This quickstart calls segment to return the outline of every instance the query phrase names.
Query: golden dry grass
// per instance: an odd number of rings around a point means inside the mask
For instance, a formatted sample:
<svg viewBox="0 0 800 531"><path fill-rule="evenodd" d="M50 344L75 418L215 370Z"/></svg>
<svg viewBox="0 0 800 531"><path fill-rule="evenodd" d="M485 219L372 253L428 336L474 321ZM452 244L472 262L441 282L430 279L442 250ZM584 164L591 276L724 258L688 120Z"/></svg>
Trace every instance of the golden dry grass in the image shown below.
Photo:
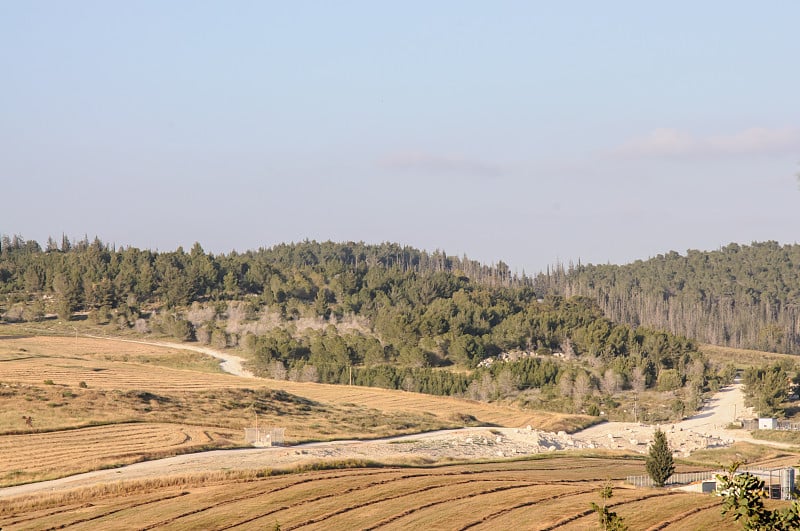
<svg viewBox="0 0 800 531"><path fill-rule="evenodd" d="M205 448L209 446L243 444L243 429L255 423L285 427L287 442L349 438L372 438L468 425L531 426L549 430L570 430L591 422L592 418L522 410L508 406L381 389L241 378L222 373L209 372L207 357L177 349L94 338L0 336L0 461L9 465L0 469L0 485L10 485ZM166 438L130 453L124 441L115 435L116 425L134 423L143 432L153 430L179 438L188 429L220 434L211 441L175 447ZM66 457L41 467L11 456L25 438L35 436L36 448ZM93 449L99 439L107 441L97 457L86 458L69 451L72 446ZM29 427L23 417L33 417L33 425Z"/></svg>
<svg viewBox="0 0 800 531"><path fill-rule="evenodd" d="M463 425L470 416L485 424L571 430L592 418L522 410L509 406L379 389L239 378L218 372L216 361L184 350L90 338L0 336L0 485L14 484L167 455L242 442L242 428L252 424L257 411L260 424L286 426L288 441L381 436ZM644 474L643 462L617 456L591 457L572 455L509 462L464 464L433 467L360 467L354 462L339 470L307 470L288 474L266 471L222 472L99 485L66 493L29 496L0 502L0 529L41 529L63 527L74 529L269 529L279 522L282 529L595 529L597 521L588 504L599 501L598 490L610 479L615 485L612 507L635 529L737 529L720 516L719 499L703 495L623 487L622 477ZM708 454L703 461L726 461L739 454L776 463L793 458L788 454L737 447L729 454ZM23 415L36 419L29 429L21 419Z"/></svg>
<svg viewBox="0 0 800 531"><path fill-rule="evenodd" d="M721 365L725 365L731 363L739 368L745 368L753 366L761 366L765 364L777 362L785 360L795 360L796 356L786 354L736 348L706 344L701 344L699 348L709 359Z"/></svg>
<svg viewBox="0 0 800 531"><path fill-rule="evenodd" d="M450 397L444 397L375 388L302 383L283 381L268 381L268 385L317 401L366 405L382 411L402 411L429 412L445 418L456 419L463 415L473 416L481 424L509 427L522 427L530 425L542 430L553 431L565 430L571 432L596 422L597 418L584 415L573 415L543 411L526 410L503 404L495 404Z"/></svg>
<svg viewBox="0 0 800 531"><path fill-rule="evenodd" d="M40 386L48 380L55 384L75 388L84 381L89 389L144 390L154 393L239 388L263 388L285 391L315 402L366 407L389 413L430 413L449 421L463 415L473 415L480 423L514 427L530 425L543 429L566 429L570 431L595 421L593 417L525 410L506 405L490 404L468 400L373 388L278 381L265 379L256 381L224 374L198 373L193 370L147 365L129 359L165 356L163 347L88 338L78 338L80 354L75 355L75 338L53 337L20 337L4 338L0 335L0 366L3 370L0 382L10 382ZM182 356L186 351L178 351Z"/></svg>
<svg viewBox="0 0 800 531"><path fill-rule="evenodd" d="M270 529L278 522L282 530L371 529L596 529L596 515L590 511L590 502L600 502L598 491L610 479L616 487L610 505L635 529L736 529L732 522L721 519L719 497L654 489L632 489L620 485L625 475L644 473L642 461L595 458L558 457L546 459L496 463L467 464L421 468L354 468L313 471L262 477L258 474L187 478L183 481L129 483L110 490L90 488L59 496L42 495L6 501L0 508L0 525L5 529L39 529L61 526L78 529Z"/></svg>
<svg viewBox="0 0 800 531"><path fill-rule="evenodd" d="M136 462L145 459L207 449L230 447L239 434L231 430L205 429L200 427L171 424L118 424L71 430L13 435L0 437L0 486L62 477L66 472L76 473Z"/></svg>
<svg viewBox="0 0 800 531"><path fill-rule="evenodd" d="M690 457L682 461L715 468L727 467L734 462L739 462L747 464L758 463L764 467L796 466L800 457L797 453L790 450L738 441L727 447L699 450L692 453Z"/></svg>

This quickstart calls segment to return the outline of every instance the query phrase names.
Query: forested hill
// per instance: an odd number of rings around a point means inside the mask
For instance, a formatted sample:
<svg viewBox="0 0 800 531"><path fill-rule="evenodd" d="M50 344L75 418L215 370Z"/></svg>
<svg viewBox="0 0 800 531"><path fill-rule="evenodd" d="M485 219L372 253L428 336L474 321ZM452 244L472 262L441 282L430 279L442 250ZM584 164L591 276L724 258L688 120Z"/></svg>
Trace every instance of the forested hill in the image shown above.
<svg viewBox="0 0 800 531"><path fill-rule="evenodd" d="M4 235L0 238L0 293L49 291L67 293L73 306L80 307L94 303L98 291L111 298L133 294L142 302L161 302L171 306L184 305L194 301L212 298L233 298L248 294L261 294L270 290L279 278L288 283L285 288L272 290L277 297L278 292L301 294L307 282L298 280L299 286L292 285L293 278L283 278L288 270L314 271L328 278L340 277L340 283L348 284L351 276L364 273L371 268L423 274L445 272L467 277L478 283L494 286L519 287L532 284L530 278L514 274L501 260L497 265L488 266L464 257L448 256L442 250L431 253L392 243L376 245L309 241L293 244L282 244L253 251L215 255L206 253L197 242L187 254L182 248L169 252L157 252L129 247L117 249L96 239L91 242L86 238L73 244L64 236L59 243L50 238L44 248L36 241Z"/></svg>
<svg viewBox="0 0 800 531"><path fill-rule="evenodd" d="M705 252L690 250L684 255L674 252L626 265L581 265L567 269L559 267L538 276L534 284L538 292L558 294L566 296L581 295L595 298L609 318L635 326L642 325L658 327L705 342L721 345L800 354L800 245L782 245L771 241L747 246L732 244L715 251Z"/></svg>
<svg viewBox="0 0 800 531"><path fill-rule="evenodd" d="M8 237L0 239L0 321L37 321L55 313L62 321L79 318L114 333L161 334L213 345L247 349L256 361L255 370L276 377L362 384L485 398L532 388L549 390L536 399L559 403L556 407L581 411L587 407L586 399L596 400L595 411L615 405L598 401L626 389L672 391L686 387L686 400L695 401L714 373L690 341L661 331L615 324L588 298L538 297L530 279L514 277L503 263L490 268L469 260L388 244L303 242L249 252L214 255L205 253L198 243L191 249L166 252L110 247L99 241L49 242L43 249L35 242ZM492 363L488 358L505 356L509 363ZM440 370L452 366L456 371Z"/></svg>

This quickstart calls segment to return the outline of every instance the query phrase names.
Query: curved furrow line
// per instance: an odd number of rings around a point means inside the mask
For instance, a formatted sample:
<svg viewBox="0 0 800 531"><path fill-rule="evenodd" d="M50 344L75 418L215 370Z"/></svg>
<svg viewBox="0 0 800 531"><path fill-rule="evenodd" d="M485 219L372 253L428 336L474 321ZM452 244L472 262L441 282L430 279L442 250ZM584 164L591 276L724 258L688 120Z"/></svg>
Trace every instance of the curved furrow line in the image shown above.
<svg viewBox="0 0 800 531"><path fill-rule="evenodd" d="M509 478L487 478L471 479L438 485L433 485L398 495L373 500L338 510L320 517L284 528L286 531L320 522L343 513L367 506L421 493L438 488L442 488L457 485L481 482L514 482L525 481L525 484L518 487L527 486L531 487L556 484L573 484L594 483L594 480L582 480L532 481L522 480L516 477ZM301 505L344 494L407 479L422 478L444 478L462 475L474 475L474 471L432 474L409 474L359 487L354 487L332 494L328 494L304 500L295 504L285 505L251 517L245 520L227 525L216 529L221 530L234 528L266 517L278 512L296 507ZM491 472L509 472L505 470L495 470ZM209 507L193 513L205 511L213 507ZM590 489L585 492L593 492L597 489ZM177 516L175 519L188 515ZM247 499L259 496L254 495ZM485 491L489 493L494 491Z"/></svg>
<svg viewBox="0 0 800 531"><path fill-rule="evenodd" d="M85 518L77 520L54 527L46 528L46 531L52 531L60 529L64 529L75 525L90 522L124 511L147 505L181 497L190 494L187 492L181 492L177 494L165 496L152 500L123 507Z"/></svg>
<svg viewBox="0 0 800 531"><path fill-rule="evenodd" d="M115 445L109 445L109 439L105 438L97 441L106 444L92 444L92 440L85 440L75 441L76 448L65 448L63 447L50 455L57 456L82 454L81 449L85 452L85 448L91 446L94 452L105 451L110 451L117 452L137 450L144 448L151 448L154 446L163 447L164 443L170 446L183 446L191 437L184 432L177 432L168 437L137 437L131 440L127 440ZM29 448L23 455L35 454L53 449L53 444L41 444Z"/></svg>
<svg viewBox="0 0 800 531"><path fill-rule="evenodd" d="M11 467L17 463L30 462L30 456L37 456L38 469L52 463L62 463L65 459L73 457L81 453L85 447L92 446L94 452L103 456L112 456L125 455L132 452L151 451L157 450L153 447L164 448L165 443L167 448L191 446L186 443L192 440L192 435L183 429L170 432L162 431L158 433L135 433L119 444L112 446L107 446L109 439L120 440L122 433L110 433L102 437L80 439L79 451L74 448L66 448L62 446L69 442L74 442L78 440L42 441L34 445L28 445L24 453L16 455L10 462L6 462L6 468ZM54 444L61 444L61 448L54 451Z"/></svg>
<svg viewBox="0 0 800 531"><path fill-rule="evenodd" d="M129 445L129 446L118 448L113 451L104 452L103 449L93 449L95 460L106 459L126 459L124 458L147 456L153 454L162 454L166 451L192 447L188 445L154 446L152 445ZM53 467L60 469L59 465L63 465L63 462L73 460L80 461L80 458L85 458L85 453L77 452L65 452L54 454L51 458L39 460L34 467L28 470L46 470ZM22 468L23 461L16 460L10 463L6 463L8 470L13 470L17 468ZM34 460L37 456L33 453L30 460ZM46 449L42 449L42 453L46 453Z"/></svg>
<svg viewBox="0 0 800 531"><path fill-rule="evenodd" d="M466 530L486 522L500 517L517 510L539 504L567 497L592 493L596 491L596 488L586 489L586 490L563 493L515 505L485 516L481 520L477 520L459 529L462 531Z"/></svg>
<svg viewBox="0 0 800 531"><path fill-rule="evenodd" d="M439 478L439 475L404 475L396 478L352 488L330 494L323 495L303 500L299 502L282 506L261 514L250 517L245 520L227 525L218 529L218 531L229 529L250 523L259 519L264 518L280 511L294 508L299 506L348 493L375 487L398 481L420 477L428 477ZM452 483L454 482L437 485L431 485L405 493L359 504L360 507L382 502L389 501L439 488L462 484L474 483L477 481L519 481L510 479L506 480L477 480L471 479ZM304 522L290 527L285 527L284 530L293 529L315 522ZM356 508L352 507L337 511L336 513L347 512ZM334 514L325 516L323 519L332 517Z"/></svg>
<svg viewBox="0 0 800 531"><path fill-rule="evenodd" d="M272 494L297 486L316 481L333 480L348 478L352 474L341 474L322 477L315 476L309 477L278 487L273 488L267 491L261 491L224 500L214 504L206 505L149 525L145 527L139 528L139 531L145 531L169 524L181 519L224 506ZM394 480L386 480L379 482L373 482L370 486L378 485L389 482ZM254 481L267 481L275 478L262 478ZM369 475L376 475L387 472L380 471ZM284 508L281 508L261 516L264 516ZM227 529L233 526L227 526L217 529Z"/></svg>
<svg viewBox="0 0 800 531"><path fill-rule="evenodd" d="M574 521L578 519L592 514L595 511L592 509L588 509L565 518L554 523L550 526L543 528L539 531L551 531ZM646 500L651 498L675 495L677 493L671 492L664 493L660 493L650 494L611 504L606 505L606 507L611 508L619 507L628 504Z"/></svg>
<svg viewBox="0 0 800 531"><path fill-rule="evenodd" d="M4 522L2 525L11 526L26 522L33 521L43 518L60 514L88 508L94 505L90 503L84 503L84 504L58 508L58 509L31 517L17 519L12 521Z"/></svg>
<svg viewBox="0 0 800 531"><path fill-rule="evenodd" d="M322 477L314 476L263 492L254 493L198 508L150 525L140 529L143 531L167 524L181 519L226 505L243 501L270 494L313 481L340 479L350 477L354 474L340 474ZM514 471L498 468L479 472L473 471L459 471L436 473L408 473L394 478L372 483L362 487L348 489L335 495L377 486L392 482L418 478L444 478L463 475L473 475L477 473L506 473L513 474ZM258 519L266 517L276 512L314 501L318 501L334 495L325 495L313 499L305 500L297 504L283 506L249 518L245 521L230 524L217 529L227 529L248 523ZM373 472L361 471L356 476L387 474L400 471L400 469L393 468ZM519 481L518 477L498 478L487 479L481 481ZM556 482L566 484L591 482L591 480L560 480ZM538 481L527 483L533 486L548 484L553 482ZM471 479L463 482L449 483L454 484L473 482L477 480ZM265 481L270 478L265 478L257 481ZM353 509L347 509L341 512L346 512ZM392 499L388 497L385 501Z"/></svg>
<svg viewBox="0 0 800 531"><path fill-rule="evenodd" d="M516 477L500 478L471 479L439 485L433 485L403 494L383 498L362 503L355 506L347 507L317 518L288 527L283 528L288 530L317 523L338 515L363 507L389 501L439 488L455 485L492 481L499 482L505 481L512 482L525 481L525 486L535 486L550 485L554 483L563 484L576 484L591 483L595 481L584 479L549 481L534 481L522 480ZM359 487L355 487L339 492L301 501L295 504L285 505L251 517L245 520L227 525L217 529L222 530L229 529L261 519L280 511L289 509L302 505L346 493L382 485L392 482L418 478L445 478L459 476L469 476L479 473L513 473L513 471L502 469L494 469L489 471L463 471L427 474L423 473L402 475L392 479ZM586 492L594 492L594 488Z"/></svg>
<svg viewBox="0 0 800 531"><path fill-rule="evenodd" d="M406 479L410 479L421 476L409 475L368 484L358 487L353 487L334 493L322 495L312 498L305 499L299 502L282 506L261 514L250 517L245 520L230 524L216 529L218 531L230 529L253 522L259 519L264 518L280 511L294 508L299 506L348 493L366 489ZM387 501L422 492L435 488L440 488L461 483L471 483L476 480L471 480L455 483L449 483L442 485L431 486L408 493L390 497L377 501ZM285 527L286 530L309 524L303 523L290 527ZM375 502L368 502L361 505L368 505ZM429 477L426 474L421 477Z"/></svg>
<svg viewBox="0 0 800 531"><path fill-rule="evenodd" d="M660 531L689 517L700 512L714 508L718 508L720 505L719 499L713 503L699 507L694 508L657 524L647 529L647 531Z"/></svg>
<svg viewBox="0 0 800 531"><path fill-rule="evenodd" d="M521 480L503 479L472 479L463 481L440 485L430 486L415 491L368 501L337 510L333 512L290 526L285 527L286 531L292 530L324 521L330 518L365 507L425 492L439 488L443 488L463 484L468 484L480 482L520 481ZM521 485L518 487L527 486L536 486L527 482L525 485Z"/></svg>
<svg viewBox="0 0 800 531"><path fill-rule="evenodd" d="M372 531L418 511L439 505L452 502L505 491L522 488L527 488L535 485L527 483L522 485L506 486L502 486L487 490L446 499L428 503L412 508L387 518L370 527L365 528L361 531ZM473 481L463 483L470 483L475 481Z"/></svg>

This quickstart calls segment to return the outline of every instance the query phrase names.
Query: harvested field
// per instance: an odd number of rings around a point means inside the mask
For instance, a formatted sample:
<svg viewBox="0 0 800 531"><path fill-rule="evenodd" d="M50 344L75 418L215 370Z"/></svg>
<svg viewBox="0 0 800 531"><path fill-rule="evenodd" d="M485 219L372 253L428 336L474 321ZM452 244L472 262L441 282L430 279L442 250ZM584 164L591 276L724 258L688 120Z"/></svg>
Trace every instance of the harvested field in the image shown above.
<svg viewBox="0 0 800 531"><path fill-rule="evenodd" d="M245 378L208 371L208 356L173 348L94 338L5 336L0 336L0 460L8 465L0 470L0 485L6 486L179 453L243 444L243 429L258 421L260 425L285 427L287 443L293 444L302 441L381 437L482 424L520 426L532 425L542 429L570 429L585 424L589 418L521 410L492 404L379 389ZM132 453L123 438L117 436L118 425L157 426L159 431L180 434L189 429L222 434L214 440L174 446L168 437ZM9 457L27 437L46 437L48 452L65 458L39 465L25 464ZM74 447L91 448L90 456L69 453ZM97 454L93 448L102 439L104 446ZM57 437L61 429L70 436Z"/></svg>
<svg viewBox="0 0 800 531"><path fill-rule="evenodd" d="M88 338L75 339L59 337L0 337L0 364L3 382L15 382L36 385L48 380L60 385L76 387L83 381L91 388L116 389L122 390L145 389L155 392L163 392L252 386L251 380L237 378L220 372L209 372L209 367L219 367L217 362L199 354L179 350L140 344Z"/></svg>
<svg viewBox="0 0 800 531"><path fill-rule="evenodd" d="M457 398L432 396L424 394L374 388L356 387L301 383L282 381L266 380L268 385L321 402L332 402L368 405L383 411L418 411L434 412L438 416L456 421L472 417L480 424L510 427L524 427L528 425L547 431L566 431L571 432L596 422L598 418L581 415L572 415L542 411L525 410L501 404L493 404ZM469 425L462 420L462 425Z"/></svg>
<svg viewBox="0 0 800 531"><path fill-rule="evenodd" d="M483 424L513 427L531 425L539 429L572 431L596 421L593 417L524 410L512 407L447 397L441 397L373 388L354 387L261 379L255 380L223 374L204 373L186 369L178 369L125 360L164 357L164 347L101 339L83 338L76 339L63 337L0 337L0 365L3 370L0 382L39 386L46 382L65 388L76 389L84 382L88 389L131 391L143 390L158 394L221 389L243 389L262 388L285 391L314 402L375 410L387 413L427 413L444 422L441 427L473 424L475 420ZM174 355L185 356L185 351L176 351Z"/></svg>
<svg viewBox="0 0 800 531"><path fill-rule="evenodd" d="M92 488L72 492L69 497L48 495L6 500L0 511L0 525L5 529L43 529L51 527L82 529L263 529L279 524L282 530L365 529L584 529L596 527L596 515L590 511L590 502L599 502L598 490L610 480L616 485L611 505L635 529L737 528L720 517L720 499L705 495L654 489L630 489L619 485L625 475L643 473L643 462L598 458L555 457L539 460L442 466L429 468L347 468L340 470L324 470L263 477L255 475L227 478L195 476L172 484L152 482L120 484L111 493Z"/></svg>
<svg viewBox="0 0 800 531"><path fill-rule="evenodd" d="M50 479L63 476L67 473L76 473L136 462L148 458L161 457L194 451L230 447L240 434L229 430L210 430L199 427L171 424L144 424L134 423L92 427L80 429L4 436L0 437L0 486Z"/></svg>
<svg viewBox="0 0 800 531"><path fill-rule="evenodd" d="M368 438L479 424L525 429L488 429L370 443L347 442L291 448L206 453L94 473L60 482L60 491L50 484L7 489L0 508L0 526L4 529L265 529L279 523L282 529L585 529L597 526L589 503L600 501L598 490L610 480L615 486L611 506L635 529L737 528L720 517L719 499L693 493L627 488L620 482L625 476L644 474L643 461L622 456L557 455L555 450L582 447L576 438L544 431L571 431L590 422L591 418L520 410L513 407L379 389L244 378L216 372L205 356L175 348L90 338L6 337L0 339L0 485L17 484L165 456L242 443L242 429L255 423L286 427L288 441ZM454 459L485 459L536 454L536 459L449 465ZM792 457L772 452L750 452L756 457L784 460ZM16 497L24 489L41 493ZM141 477L127 472L142 467ZM372 465L372 459L393 465ZM22 417L34 418L29 427Z"/></svg>

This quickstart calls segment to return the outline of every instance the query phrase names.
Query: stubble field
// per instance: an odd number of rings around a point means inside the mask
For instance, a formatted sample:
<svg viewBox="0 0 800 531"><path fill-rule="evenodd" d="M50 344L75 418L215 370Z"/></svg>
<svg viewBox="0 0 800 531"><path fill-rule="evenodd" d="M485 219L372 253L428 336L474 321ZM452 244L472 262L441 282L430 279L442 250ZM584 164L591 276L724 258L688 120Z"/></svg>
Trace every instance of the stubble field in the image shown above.
<svg viewBox="0 0 800 531"><path fill-rule="evenodd" d="M596 528L596 515L590 510L590 502L600 502L598 490L610 481L616 486L610 504L633 529L735 529L731 522L721 519L719 498L667 490L623 488L619 483L625 475L643 473L642 461L601 458L561 457L545 459L432 467L398 467L352 468L298 472L284 475L259 477L257 473L240 478L186 477L172 485L155 482L121 484L105 493L99 489L85 489L69 496L45 497L9 503L0 510L0 525L5 529L273 529L278 523L281 530L374 529L487 529L555 529L572 530Z"/></svg>
<svg viewBox="0 0 800 531"><path fill-rule="evenodd" d="M172 455L244 445L244 428L255 425L284 427L288 444L306 441L381 437L478 424L505 426L533 425L545 429L569 429L588 423L586 417L527 411L464 400L377 389L242 378L218 372L217 362L197 353L154 346L92 338L0 336L0 487L36 481Z"/></svg>
<svg viewBox="0 0 800 531"><path fill-rule="evenodd" d="M380 437L474 424L571 431L591 422L591 418L521 410L512 407L388 390L242 378L221 373L215 360L183 350L91 338L0 336L0 486L15 485L168 456L213 449L243 446L243 428L254 424L286 427L287 442ZM623 455L608 456L597 450L594 455L556 454L512 461L420 465L418 460L392 460L390 465L358 460L306 460L292 466L220 470L94 484L73 490L3 498L0 502L0 529L273 529L277 523L283 529L593 529L598 524L590 502L600 503L599 490L610 482L615 488L610 504L633 529L737 529L720 515L720 498L668 490L627 488L622 481L626 475L644 475L643 461ZM23 417L34 418L29 427Z"/></svg>

